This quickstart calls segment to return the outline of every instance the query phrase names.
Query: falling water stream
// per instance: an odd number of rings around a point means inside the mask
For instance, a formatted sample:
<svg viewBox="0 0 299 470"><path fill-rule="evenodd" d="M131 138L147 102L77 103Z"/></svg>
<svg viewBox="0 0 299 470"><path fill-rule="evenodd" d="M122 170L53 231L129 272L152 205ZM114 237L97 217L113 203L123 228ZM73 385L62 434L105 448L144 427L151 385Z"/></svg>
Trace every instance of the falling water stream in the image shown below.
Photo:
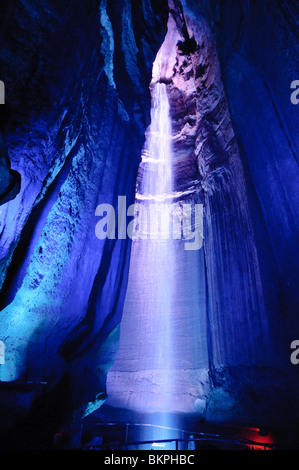
<svg viewBox="0 0 299 470"><path fill-rule="evenodd" d="M121 324L119 345L115 361L107 376L108 405L120 409L131 410L142 415L145 423L151 422L155 427L145 427L144 432L140 432L139 440L173 439L181 436L178 430L181 413L192 413L196 406L196 401L205 382L208 368L205 304L204 264L202 251L186 251L184 241L174 235L175 219L180 218L178 207L178 193L174 187L174 142L167 84L160 82L158 73L154 76L150 87L151 93L151 122L146 132L137 181L135 207L135 227L130 258L130 266L128 283ZM142 222L146 212L146 224Z"/></svg>
<svg viewBox="0 0 299 470"><path fill-rule="evenodd" d="M143 183L143 192L154 199L161 200L161 198L167 198L172 192L173 187L172 176L172 156L171 133L171 124L169 110L169 105L166 85L158 82L153 86L152 91L151 122L147 136L144 152L142 158L143 163L149 163L152 167L150 170L145 172Z"/></svg>
<svg viewBox="0 0 299 470"><path fill-rule="evenodd" d="M162 414L160 424L166 428L161 427L159 437L165 439L170 437L167 428L172 425L168 411L171 407L171 399L173 392L173 381L172 373L174 365L174 353L172 341L173 337L172 326L172 306L175 283L174 277L175 267L173 242L169 235L171 230L169 212L173 190L172 161L171 123L166 85L158 82L153 86L152 94L151 122L142 159L143 164L149 166L143 177L143 194L151 199L151 204L158 205L159 210L155 212L161 217L158 223L149 226L150 232L158 227L160 238L155 245L155 271L156 287L153 293L155 297L154 307L156 311L155 315L157 320L156 329L151 329L151 334L155 335L156 351L152 351L152 355L157 368L160 372L159 376L160 400L159 407ZM150 233L151 239L155 237L155 233Z"/></svg>
<svg viewBox="0 0 299 470"><path fill-rule="evenodd" d="M146 227L148 240L145 239L152 257L147 262L149 290L152 294L148 306L143 305L143 310L148 310L148 323L143 325L139 337L142 343L145 357L141 358L141 362L147 362L146 356L157 374L153 380L158 391L159 402L154 401L149 405L147 396L144 405L159 410L159 428L158 439L169 439L169 429L171 425L169 413L173 391L173 384L172 377L174 362L172 319L172 304L174 296L174 252L173 241L170 236L170 208L172 201L173 184L172 171L172 159L171 126L167 88L165 84L157 82L152 88L151 123L147 132L141 165L144 169L142 181L142 203L152 217ZM149 437L143 435L143 439ZM152 214L156 217L154 221ZM157 440L157 429L155 434ZM138 201L138 191L136 197Z"/></svg>
<svg viewBox="0 0 299 470"><path fill-rule="evenodd" d="M115 361L108 374L107 381L108 404L116 408L130 410L142 414L146 423L150 422L159 426L155 428L146 427L144 433L140 433L139 440L173 439L180 436L178 431L172 429L180 427L179 418L181 414L193 412L208 370L205 304L204 264L202 251L186 251L184 241L174 235L174 221L177 217L178 194L174 186L174 142L167 85L156 79L151 82L151 122L146 132L137 181L135 206L135 210L138 214L131 250L129 277L121 324L119 345ZM139 215L145 211L148 216L146 224L140 223Z"/></svg>
<svg viewBox="0 0 299 470"><path fill-rule="evenodd" d="M126 407L148 413L158 413L158 420L154 423L160 425L155 430L154 436L150 434L154 428L148 428L139 436L140 440L173 438L171 415L173 409L174 385L173 381L176 357L174 347L175 330L173 324L173 317L175 293L175 254L174 241L171 235L171 221L170 210L172 203L173 186L172 165L172 146L171 123L167 88L165 84L157 82L152 87L151 124L147 130L140 168L142 176L139 181L141 187L137 187L136 202L151 215L149 223L139 229L139 238L133 241L131 256L131 266L128 287L121 328L119 352L115 363L109 373L108 387L112 401L114 396L119 404L123 402ZM146 233L144 237L140 236L143 229ZM152 214L157 215L154 220Z"/></svg>

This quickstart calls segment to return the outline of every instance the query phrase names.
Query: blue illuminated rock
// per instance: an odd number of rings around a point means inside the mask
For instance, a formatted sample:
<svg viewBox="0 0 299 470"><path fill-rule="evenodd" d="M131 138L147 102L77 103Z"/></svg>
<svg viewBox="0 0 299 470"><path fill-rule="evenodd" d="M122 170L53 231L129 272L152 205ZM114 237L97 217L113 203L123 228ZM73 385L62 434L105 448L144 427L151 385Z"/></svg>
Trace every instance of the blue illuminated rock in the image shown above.
<svg viewBox="0 0 299 470"><path fill-rule="evenodd" d="M50 390L66 379L71 386L70 407L81 407L105 391L105 377L117 347L118 327L121 318L128 268L130 240L98 240L95 234L95 209L99 203L110 203L116 207L118 195L126 196L128 205L134 201L135 177L150 111L149 83L152 63L165 34L167 6L158 1L147 2L145 10L141 4L132 6L130 1L81 3L75 0L71 2L21 2L6 10L1 32L1 78L7 85L5 112L6 123L3 135L8 147L11 167L21 175L22 185L19 193L13 200L1 206L1 313L0 336L6 347L6 361L0 371L1 381L26 381L47 382Z"/></svg>

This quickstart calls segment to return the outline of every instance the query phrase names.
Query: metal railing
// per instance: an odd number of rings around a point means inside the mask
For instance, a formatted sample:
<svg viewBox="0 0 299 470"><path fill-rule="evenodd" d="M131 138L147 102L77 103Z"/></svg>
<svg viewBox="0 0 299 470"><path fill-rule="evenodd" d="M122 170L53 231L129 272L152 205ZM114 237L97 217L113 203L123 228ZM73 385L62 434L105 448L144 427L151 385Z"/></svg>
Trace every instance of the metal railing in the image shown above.
<svg viewBox="0 0 299 470"><path fill-rule="evenodd" d="M87 449L91 449L98 450L103 449L108 450L112 448L115 450L128 450L133 447L138 448L146 446L152 446L151 450L158 450L153 447L164 447L168 444L174 443L175 448L173 450L179 451L182 443L187 445L187 451L189 442L196 446L196 444L205 444L211 446L234 446L242 449L247 449L251 447L256 447L271 450L276 449L276 445L271 443L263 442L259 442L245 438L240 438L228 437L218 434L203 433L167 427L153 424L129 423L96 423L94 426L101 428L113 426L120 428L123 427L125 431L124 439L115 439L112 443L106 442L105 444L87 445L82 448ZM184 435L187 434L193 437L175 437L167 439L156 439L138 440L128 441L129 427L136 427L155 428L167 430L171 432L179 432Z"/></svg>

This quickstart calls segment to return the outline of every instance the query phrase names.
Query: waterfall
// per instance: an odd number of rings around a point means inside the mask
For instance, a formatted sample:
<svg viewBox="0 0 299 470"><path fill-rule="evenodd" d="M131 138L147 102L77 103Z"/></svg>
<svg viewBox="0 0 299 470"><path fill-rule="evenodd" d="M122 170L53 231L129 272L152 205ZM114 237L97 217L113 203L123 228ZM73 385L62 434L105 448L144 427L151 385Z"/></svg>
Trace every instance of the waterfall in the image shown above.
<svg viewBox="0 0 299 470"><path fill-rule="evenodd" d="M132 266L121 328L119 355L115 365L110 372L112 387L123 382L121 376L116 382L113 378L113 369L118 370L117 374L127 375L124 382L135 390L129 399L125 398L126 406L136 409L159 413L159 435L155 434L155 439L164 439L169 437L169 428L171 424L168 412L172 410L174 354L172 341L174 333L172 325L172 317L175 282L175 250L170 230L171 218L169 213L172 200L173 185L172 176L172 164L171 123L166 84L156 83L152 88L151 123L146 133L146 139L140 167L143 176L141 194L137 190L136 202L141 195L143 208L152 213L147 227L146 239L139 238L133 242L131 261ZM120 401L122 392L118 390L117 394ZM143 435L142 439L149 437ZM151 216L156 215L156 219Z"/></svg>
<svg viewBox="0 0 299 470"><path fill-rule="evenodd" d="M158 209L154 214L161 219L149 223L150 238L156 238L153 232L157 229L163 239L165 229L165 240L157 237L157 241L153 246L155 255L152 260L151 270L154 274L155 283L151 294L155 297L155 301L151 303L151 317L156 319L147 333L149 343L155 343L155 350L151 351L152 359L160 373L160 382L156 382L160 389L160 402L159 407L162 412L169 409L173 391L172 374L174 353L172 345L172 332L171 323L172 305L174 290L174 251L173 242L170 236L170 219L169 208L172 201L171 197L173 190L172 167L171 124L166 84L156 83L152 90L151 124L146 139L145 150L142 157L143 164L150 166L144 174L143 185L143 194L149 197L149 204L155 204Z"/></svg>
<svg viewBox="0 0 299 470"><path fill-rule="evenodd" d="M169 105L166 85L162 83L156 83L152 89L151 123L147 135L144 151L142 157L142 162L151 166L145 173L143 185L143 192L147 195L160 200L167 198L172 192L173 188L172 175L171 124L169 111Z"/></svg>
<svg viewBox="0 0 299 470"><path fill-rule="evenodd" d="M172 129L167 85L158 81L151 85L151 122L146 132L145 142L137 179L135 211L135 233L132 244L128 284L120 330L120 341L115 361L108 373L107 380L108 404L114 407L145 413L148 418L155 416L153 424L160 426L153 436L155 440L177 437L177 420L180 413L192 413L198 405L198 397L202 395L207 378L208 365L205 302L204 261L202 249L196 252L185 249L185 240L173 236L173 207L177 205L178 194L175 190L173 178L174 159ZM150 440L149 427L146 434L140 435L140 440ZM146 218L147 224L141 223L140 213Z"/></svg>
<svg viewBox="0 0 299 470"><path fill-rule="evenodd" d="M173 387L172 372L174 365L174 353L172 341L173 337L172 324L172 305L174 294L175 253L172 238L171 240L170 213L169 208L172 201L173 186L172 169L171 119L166 85L158 82L153 86L152 91L151 124L147 133L145 147L142 157L142 165L147 165L148 167L144 174L143 183L144 202L147 206L151 205L151 213L159 220L150 220L149 227L149 238L158 240L152 244L153 254L151 265L147 267L152 273L154 281L152 289L152 295L155 299L150 305L151 310L149 314L152 319L150 327L145 333L152 362L156 364L155 368L159 371L156 381L156 385L159 390L160 402L157 409L161 412L159 423L161 426L159 434L159 439L166 439L170 436L168 428L173 426L169 413L171 406ZM153 410L157 404L152 403ZM153 204L157 210L153 210ZM154 233L158 228L158 234Z"/></svg>
<svg viewBox="0 0 299 470"><path fill-rule="evenodd" d="M149 413L157 412L163 417L162 422L164 426L170 427L170 414L174 412L193 412L198 395L204 382L208 363L207 354L205 300L204 265L202 251L194 252L185 249L184 241L173 237L172 217L173 201L175 194L173 182L173 164L174 160L170 110L166 84L158 82L151 86L152 99L151 108L151 122L147 130L137 182L136 199L137 212L146 212L148 224L135 227L138 236L133 237L128 285L120 330L120 342L115 362L109 371L107 381L108 402L114 406Z"/></svg>

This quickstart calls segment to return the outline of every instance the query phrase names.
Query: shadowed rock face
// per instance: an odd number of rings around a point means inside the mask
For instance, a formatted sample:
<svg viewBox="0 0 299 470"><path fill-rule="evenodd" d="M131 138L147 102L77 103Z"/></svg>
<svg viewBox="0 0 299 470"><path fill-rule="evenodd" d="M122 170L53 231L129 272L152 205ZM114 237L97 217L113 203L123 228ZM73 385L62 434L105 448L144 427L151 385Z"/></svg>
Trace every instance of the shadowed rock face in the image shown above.
<svg viewBox="0 0 299 470"><path fill-rule="evenodd" d="M6 85L6 104L1 106L0 191L0 266L1 306L0 339L5 342L5 364L0 370L1 386L1 401L10 425L18 418L25 416L33 401L32 418L23 422L22 430L35 429L32 442L38 438L43 442L78 409L79 415L100 405L106 398L106 377L118 348L119 327L126 293L131 245L129 239L99 241L95 236L95 208L102 203L117 205L117 196L126 195L128 205L134 201L135 186L142 188L143 168L138 166L150 115L150 84L153 62L165 37L169 6L167 0L67 1L6 1L0 5L0 78ZM172 24L158 79L167 86L173 130L175 190L185 202L196 200L204 204L204 247L194 262L181 255L177 276L177 300L184 300L201 325L200 340L201 361L194 357L187 326L180 345L193 365L180 376L177 401L180 411L185 405L210 420L230 420L278 426L298 421L296 368L289 361L291 341L299 335L297 290L298 268L296 241L298 219L297 202L298 109L290 101L290 83L296 79L297 33L296 1L210 1L169 1ZM142 288L138 272L139 253L136 249L131 258L131 270ZM39 436L39 430L51 419L49 430ZM14 390L15 381L29 384ZM41 384L35 387L34 382L47 382L45 393ZM130 295L136 287L132 282L127 290ZM189 398L184 403L187 382ZM131 359L122 355L120 364ZM199 337L193 328L192 341ZM124 395L130 390L126 379Z"/></svg>
<svg viewBox="0 0 299 470"><path fill-rule="evenodd" d="M232 2L228 0L221 2L195 2L187 0L183 2L185 12L194 19L205 18L213 31L216 42L222 80L242 164L260 273L265 309L263 316L267 317L271 347L266 348L270 353L268 366L256 373L243 371L244 383L250 384L243 395L253 398L254 408L261 410L263 401L266 411L264 416L279 427L288 420L297 422L298 412L293 413L287 406L288 401L298 410L296 384L296 368L290 363L290 345L293 339L298 336L298 291L296 287L298 276L298 252L295 248L298 238L298 198L296 189L298 185L298 140L295 130L298 125L298 106L292 104L290 98L291 93L290 84L298 74L294 66L298 60L298 36L295 23L298 12L295 2L290 1L276 2ZM228 383L231 389L239 389L240 380L237 374L231 374L225 366L217 369L215 379L216 383ZM259 346L254 347L256 351L263 350L265 339L263 335L258 341ZM234 228L229 235L232 243L236 233ZM211 289L219 283L219 276L217 282L208 283ZM220 205L215 211L217 219L220 213ZM229 226L231 220L227 213L226 222ZM252 387L252 383L256 383L256 393ZM236 258L243 259L241 253ZM228 378L234 376L231 383Z"/></svg>
<svg viewBox="0 0 299 470"><path fill-rule="evenodd" d="M278 323L281 311L287 317L290 327L288 335L293 333L293 325L297 330L294 314L299 304L295 286L298 275L298 262L294 247L297 236L298 205L296 188L298 183L298 140L295 130L298 124L298 107L290 102L291 84L297 75L296 64L298 59L297 34L294 22L298 12L294 1L273 2L267 0L261 4L255 1L245 2L202 2L201 5L191 0L185 0L183 4L186 12L195 18L202 16L207 19L215 34L222 79L245 172L245 177L249 196L263 279L263 285L269 308Z"/></svg>
<svg viewBox="0 0 299 470"><path fill-rule="evenodd" d="M21 181L20 174L10 168L10 162L7 153L7 149L1 137L0 146L0 151L1 155L0 160L0 189L1 187L0 196L0 203L3 204L14 198L20 190L20 185Z"/></svg>

